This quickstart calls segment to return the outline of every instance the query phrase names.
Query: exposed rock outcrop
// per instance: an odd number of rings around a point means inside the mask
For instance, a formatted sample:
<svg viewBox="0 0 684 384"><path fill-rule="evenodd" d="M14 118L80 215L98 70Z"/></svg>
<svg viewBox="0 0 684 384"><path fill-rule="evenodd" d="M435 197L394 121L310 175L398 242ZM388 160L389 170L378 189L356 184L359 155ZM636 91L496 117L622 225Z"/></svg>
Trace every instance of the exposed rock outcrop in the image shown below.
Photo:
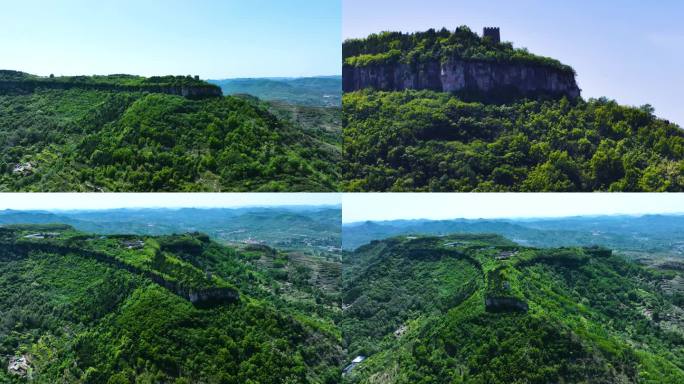
<svg viewBox="0 0 684 384"><path fill-rule="evenodd" d="M485 307L486 311L491 312L521 312L526 313L529 309L528 305L525 301L512 297L485 297Z"/></svg>
<svg viewBox="0 0 684 384"><path fill-rule="evenodd" d="M30 357L26 355L24 355L17 357L10 357L8 364L7 370L10 375L18 376L23 378L27 377L31 369L31 364Z"/></svg>
<svg viewBox="0 0 684 384"><path fill-rule="evenodd" d="M560 97L565 96L572 100L580 97L580 90L577 86L574 73L556 68L539 64L512 63L503 63L491 61L467 60L453 58L442 61L431 61L414 66L402 63L362 66L344 65L343 70L343 92L350 92L368 88L385 91L399 91L407 89L427 90L499 97L503 95L510 97Z"/></svg>

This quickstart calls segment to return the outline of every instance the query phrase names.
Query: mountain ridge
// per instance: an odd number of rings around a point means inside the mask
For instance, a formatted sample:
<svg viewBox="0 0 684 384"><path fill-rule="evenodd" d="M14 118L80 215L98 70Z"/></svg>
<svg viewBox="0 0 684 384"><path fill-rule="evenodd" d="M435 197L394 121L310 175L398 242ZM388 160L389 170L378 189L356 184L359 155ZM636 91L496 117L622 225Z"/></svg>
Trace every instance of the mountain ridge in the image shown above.
<svg viewBox="0 0 684 384"><path fill-rule="evenodd" d="M604 249L575 247L542 249L519 246L497 235L453 234L440 237L415 235L395 237L370 243L348 254L344 283L345 318L340 324L348 349L347 360L358 355L367 357L344 375L343 383L389 382L398 384L419 382L442 383L465 382L499 383L598 382L659 382L676 383L684 378L682 354L677 346L684 336L680 294L666 291L661 283L681 273L673 270L642 267Z"/></svg>

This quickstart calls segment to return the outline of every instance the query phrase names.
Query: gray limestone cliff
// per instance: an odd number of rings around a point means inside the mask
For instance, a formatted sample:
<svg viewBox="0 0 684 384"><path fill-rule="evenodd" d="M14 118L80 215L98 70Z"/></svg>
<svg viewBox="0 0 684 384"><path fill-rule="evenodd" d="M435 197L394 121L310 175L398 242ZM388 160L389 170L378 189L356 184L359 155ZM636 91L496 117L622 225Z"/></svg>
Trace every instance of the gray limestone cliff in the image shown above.
<svg viewBox="0 0 684 384"><path fill-rule="evenodd" d="M487 312L522 312L524 313L528 311L528 305L525 301L512 297L485 297L485 308Z"/></svg>
<svg viewBox="0 0 684 384"><path fill-rule="evenodd" d="M407 89L428 90L442 92L463 93L484 96L495 96L536 97L540 96L553 97L566 97L574 100L581 95L573 72L539 64L509 63L451 58L443 61L431 61L414 66L400 62L363 66L343 65L343 92L351 92L368 88L384 91L399 91Z"/></svg>

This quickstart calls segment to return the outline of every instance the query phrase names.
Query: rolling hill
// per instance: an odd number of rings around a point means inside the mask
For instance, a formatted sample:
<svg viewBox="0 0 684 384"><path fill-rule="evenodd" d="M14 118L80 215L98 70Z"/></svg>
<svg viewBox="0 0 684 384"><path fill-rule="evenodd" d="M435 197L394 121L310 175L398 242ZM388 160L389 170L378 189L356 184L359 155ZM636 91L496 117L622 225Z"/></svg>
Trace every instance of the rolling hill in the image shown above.
<svg viewBox="0 0 684 384"><path fill-rule="evenodd" d="M341 210L337 207L267 207L194 209L190 208L178 209L120 209L85 211L16 211L10 210L0 211L0 226L11 224L42 224L59 223L68 224L81 231L102 234L128 233L142 235L165 235L197 231L208 234L213 240L224 243L238 243L249 241L261 243L277 248L319 253L338 253L341 241L340 225L341 221Z"/></svg>
<svg viewBox="0 0 684 384"><path fill-rule="evenodd" d="M684 258L684 215L660 215L626 216L610 216L522 219L489 219L469 220L465 219L443 220L399 220L393 221L352 223L343 225L343 249L352 250L373 240L379 240L400 235L421 234L444 235L454 233L495 233L508 238L521 245L539 247L551 247L597 245L605 246L636 258Z"/></svg>

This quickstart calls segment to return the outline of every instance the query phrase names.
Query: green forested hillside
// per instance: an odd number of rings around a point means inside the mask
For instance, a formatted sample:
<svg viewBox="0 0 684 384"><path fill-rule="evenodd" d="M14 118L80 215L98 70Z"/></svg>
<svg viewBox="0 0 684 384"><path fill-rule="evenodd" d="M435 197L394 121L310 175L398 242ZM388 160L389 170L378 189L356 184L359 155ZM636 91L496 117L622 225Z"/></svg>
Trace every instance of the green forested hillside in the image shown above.
<svg viewBox="0 0 684 384"><path fill-rule="evenodd" d="M570 102L566 100L520 100L506 104L492 104L464 101L450 94L427 91L381 92L366 90L344 94L343 98L344 152L343 176L345 189L351 191L682 191L684 187L684 131L678 126L655 117L650 105L639 108L620 106L616 102L604 99Z"/></svg>
<svg viewBox="0 0 684 384"><path fill-rule="evenodd" d="M678 383L684 381L684 313L681 307L682 288L672 283L682 277L677 265L659 269L647 268L631 263L603 248L575 248L541 249L520 247L498 236L472 234L441 237L402 237L373 242L347 255L344 280L342 332L348 351L348 360L358 355L369 357L346 374L343 381L350 383L577 383L581 382L604 383Z"/></svg>
<svg viewBox="0 0 684 384"><path fill-rule="evenodd" d="M133 75L121 74L101 76L57 76L41 77L23 72L10 70L0 70L0 89L6 92L28 93L38 88L64 89L83 88L87 89L143 91L182 94L183 87L186 95L198 98L216 96L220 94L218 88L203 81L197 76L155 76L148 78Z"/></svg>
<svg viewBox="0 0 684 384"><path fill-rule="evenodd" d="M98 236L77 232L67 226L53 225L0 227L0 383L20 383L28 381L8 371L8 364L18 357L27 361L29 382L46 383L62 382L69 383L183 383L196 382L219 383L330 383L338 381L341 361L340 335L330 320L339 312L334 280L313 279L310 270L293 256L262 246L237 249L220 246L201 234L148 237L114 235Z"/></svg>
<svg viewBox="0 0 684 384"><path fill-rule="evenodd" d="M497 62L508 62L520 64L550 66L569 73L575 73L572 68L554 59L532 54L525 49L515 48L510 42L496 43L487 38L482 38L465 26L460 26L453 32L444 28L440 30L430 29L424 32L409 33L393 32L384 32L370 35L366 38L346 40L343 45L343 56L345 65L354 66L361 66L378 65L399 62L415 66L425 62L436 60L442 60L448 57L458 57L464 60L473 60Z"/></svg>
<svg viewBox="0 0 684 384"><path fill-rule="evenodd" d="M0 91L0 190L11 191L327 191L336 190L339 173L340 147L331 144L332 139L310 129L303 129L293 120L276 116L268 110L268 106L256 100L237 97L205 97L197 100L153 90L130 88L117 81L111 89L112 78L107 77L108 84L102 89L96 78L88 81L62 80L68 87L49 88L39 85L30 91L7 88ZM192 84L180 84L192 90L194 79L185 79Z"/></svg>

